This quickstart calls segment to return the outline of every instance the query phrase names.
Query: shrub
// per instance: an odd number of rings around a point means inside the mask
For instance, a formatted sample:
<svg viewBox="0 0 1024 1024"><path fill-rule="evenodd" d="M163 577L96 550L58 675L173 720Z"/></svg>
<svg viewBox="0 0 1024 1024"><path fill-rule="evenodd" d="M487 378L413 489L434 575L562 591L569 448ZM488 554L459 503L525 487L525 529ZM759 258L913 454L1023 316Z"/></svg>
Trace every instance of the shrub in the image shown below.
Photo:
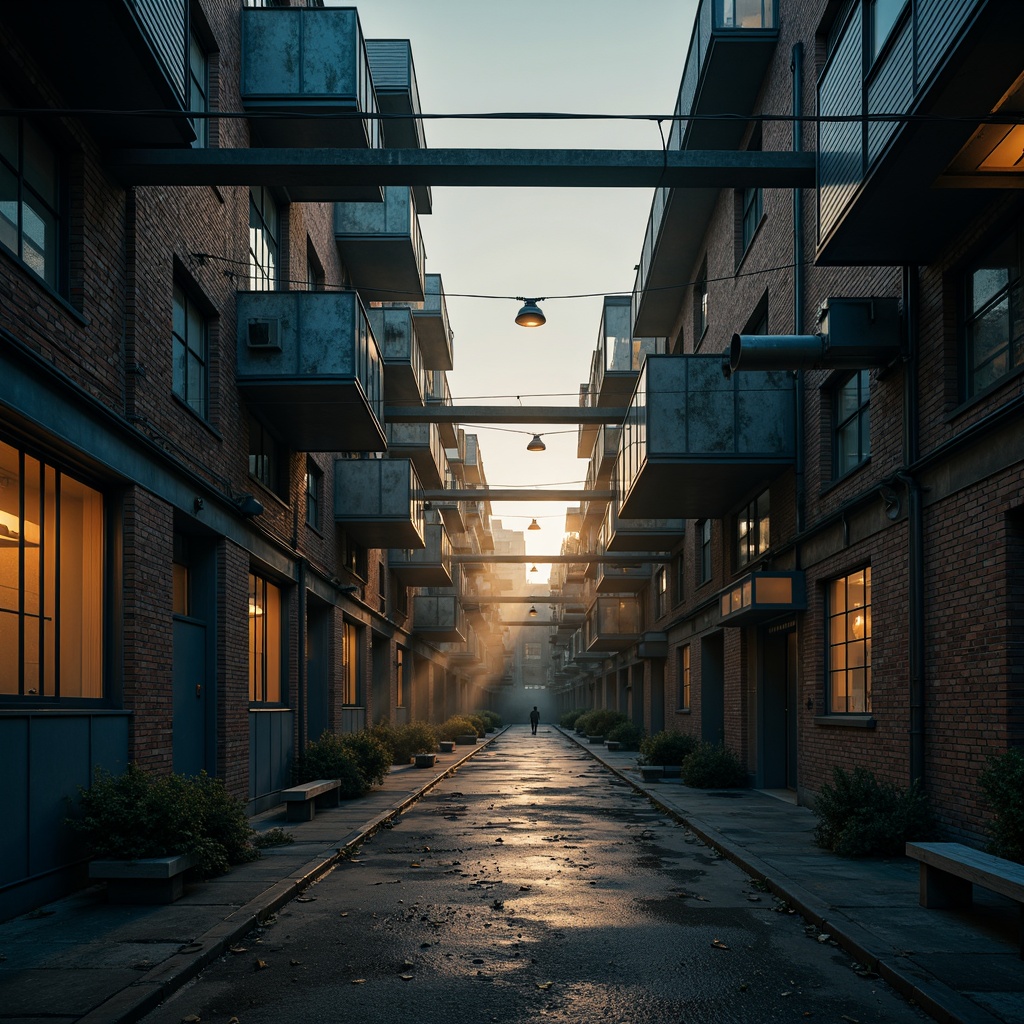
<svg viewBox="0 0 1024 1024"><path fill-rule="evenodd" d="M888 856L902 854L906 841L927 838L933 828L926 796L916 784L906 791L891 784L878 782L872 773L859 767L849 773L837 766L833 770L833 781L822 785L816 798L814 811L819 820L814 833L816 844L845 857Z"/></svg>
<svg viewBox="0 0 1024 1024"><path fill-rule="evenodd" d="M498 729L503 724L501 716L495 712L487 709L474 711L473 715L483 719L487 730Z"/></svg>
<svg viewBox="0 0 1024 1024"><path fill-rule="evenodd" d="M69 819L69 825L83 833L87 854L93 858L132 859L190 854L198 858L193 871L203 877L224 873L230 865L256 859L259 855L243 802L229 795L221 781L201 772L198 776L158 775L131 762L119 777L97 768L91 789L80 788L81 817Z"/></svg>
<svg viewBox="0 0 1024 1024"><path fill-rule="evenodd" d="M359 797L375 785L379 785L387 775L393 759L392 751L373 731L367 729L356 733L340 735L326 730L318 740L307 744L297 772L297 782L336 778L341 780L340 795L344 798Z"/></svg>
<svg viewBox="0 0 1024 1024"><path fill-rule="evenodd" d="M616 726L627 721L626 716L621 712L608 709L595 709L579 717L576 722L577 731L583 730L587 736L607 736L608 732Z"/></svg>
<svg viewBox="0 0 1024 1024"><path fill-rule="evenodd" d="M681 777L684 784L696 788L737 788L746 785L746 771L736 755L722 745L701 742L682 761Z"/></svg>
<svg viewBox="0 0 1024 1024"><path fill-rule="evenodd" d="M375 785L381 785L388 774L393 760L391 751L368 728L355 733L345 734L341 738L342 745L351 753L362 783L360 793L367 791Z"/></svg>
<svg viewBox="0 0 1024 1024"><path fill-rule="evenodd" d="M486 734L487 726L485 720L478 714L474 713L466 716L473 725L473 729L478 737L482 737Z"/></svg>
<svg viewBox="0 0 1024 1024"><path fill-rule="evenodd" d="M1024 864L1024 750L1014 748L990 759L980 777L980 784L994 813L994 818L988 850L993 854Z"/></svg>
<svg viewBox="0 0 1024 1024"><path fill-rule="evenodd" d="M639 747L644 763L649 765L680 766L688 755L697 747L699 742L696 737L690 735L665 731L660 731L642 741Z"/></svg>
<svg viewBox="0 0 1024 1024"><path fill-rule="evenodd" d="M394 726L382 720L372 728L372 734L389 750L393 764L400 765L408 764L415 754L422 753L437 752L437 738L434 728L425 722L417 721L409 722L399 726Z"/></svg>
<svg viewBox="0 0 1024 1024"><path fill-rule="evenodd" d="M471 719L465 716L456 715L450 717L437 728L437 734L440 739L447 740L456 740L457 736L468 735L478 735L475 725Z"/></svg>
<svg viewBox="0 0 1024 1024"><path fill-rule="evenodd" d="M627 721L614 726L606 735L606 741L618 741L622 750L631 751L638 750L644 735L643 729L634 723Z"/></svg>
<svg viewBox="0 0 1024 1024"><path fill-rule="evenodd" d="M560 716L559 725L563 728L570 729L574 729L579 718L586 713L586 709L577 709L565 712Z"/></svg>

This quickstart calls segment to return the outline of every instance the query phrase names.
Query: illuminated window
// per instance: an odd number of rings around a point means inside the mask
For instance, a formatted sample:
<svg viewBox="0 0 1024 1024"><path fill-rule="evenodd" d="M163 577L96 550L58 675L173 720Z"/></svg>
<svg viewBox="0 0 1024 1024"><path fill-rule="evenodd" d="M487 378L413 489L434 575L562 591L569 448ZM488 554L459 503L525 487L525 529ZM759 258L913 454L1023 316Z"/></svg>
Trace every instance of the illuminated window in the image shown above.
<svg viewBox="0 0 1024 1024"><path fill-rule="evenodd" d="M52 289L60 287L59 274L60 213L62 188L57 154L31 125L21 118L0 116L0 243ZM14 106L6 95L0 92L0 108Z"/></svg>
<svg viewBox="0 0 1024 1024"><path fill-rule="evenodd" d="M279 220L276 204L266 187L255 187L250 190L250 213L249 236L250 263L249 286L251 291L276 290L278 283L279 246Z"/></svg>
<svg viewBox="0 0 1024 1024"><path fill-rule="evenodd" d="M176 281L173 287L172 347L173 378L172 383L173 392L203 419L207 418L208 368L208 326L205 318L195 302Z"/></svg>
<svg viewBox="0 0 1024 1024"><path fill-rule="evenodd" d="M359 648L360 630L355 624L346 621L343 625L342 692L342 703L347 706L359 706L359 697L360 665L361 661Z"/></svg>
<svg viewBox="0 0 1024 1024"><path fill-rule="evenodd" d="M660 618L666 614L668 610L668 569L663 567L658 570L655 579L655 617Z"/></svg>
<svg viewBox="0 0 1024 1024"><path fill-rule="evenodd" d="M864 463L870 455L870 376L868 370L860 370L853 374L835 389L833 402L834 442L833 478L837 479Z"/></svg>
<svg viewBox="0 0 1024 1024"><path fill-rule="evenodd" d="M736 516L736 550L737 568L742 568L765 553L770 545L770 492L765 490Z"/></svg>
<svg viewBox="0 0 1024 1024"><path fill-rule="evenodd" d="M872 709L871 650L871 568L867 567L850 575L830 582L828 590L828 608L829 710L833 713L869 713Z"/></svg>
<svg viewBox="0 0 1024 1024"><path fill-rule="evenodd" d="M1019 229L987 253L970 268L965 280L965 382L966 398L974 396L1024 364L1024 304L1021 293L1021 233Z"/></svg>
<svg viewBox="0 0 1024 1024"><path fill-rule="evenodd" d="M280 589L262 577L250 573L249 578L249 700L254 703L280 703L282 699L282 594Z"/></svg>
<svg viewBox="0 0 1024 1024"><path fill-rule="evenodd" d="M690 645L686 644L678 648L677 659L677 710L689 710L691 699L691 678Z"/></svg>
<svg viewBox="0 0 1024 1024"><path fill-rule="evenodd" d="M101 494L50 465L0 441L0 697L31 699L103 698L104 501Z"/></svg>

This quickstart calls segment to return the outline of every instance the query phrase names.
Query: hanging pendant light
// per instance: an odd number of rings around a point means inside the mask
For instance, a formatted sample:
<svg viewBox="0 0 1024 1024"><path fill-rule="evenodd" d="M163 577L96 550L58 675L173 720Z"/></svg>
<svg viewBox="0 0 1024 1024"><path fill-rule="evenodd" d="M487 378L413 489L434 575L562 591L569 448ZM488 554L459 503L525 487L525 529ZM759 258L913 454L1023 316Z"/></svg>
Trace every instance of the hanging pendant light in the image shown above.
<svg viewBox="0 0 1024 1024"><path fill-rule="evenodd" d="M527 450L531 452L538 452L546 450L546 446L539 434L535 434L527 446Z"/></svg>
<svg viewBox="0 0 1024 1024"><path fill-rule="evenodd" d="M541 528L538 523L536 518L532 518L530 525L526 528L531 531L542 529Z"/></svg>
<svg viewBox="0 0 1024 1024"><path fill-rule="evenodd" d="M539 571L536 565L533 565L530 570L530 573L536 573Z"/></svg>
<svg viewBox="0 0 1024 1024"><path fill-rule="evenodd" d="M531 606L528 613L530 617L535 617L539 614L535 606Z"/></svg>
<svg viewBox="0 0 1024 1024"><path fill-rule="evenodd" d="M538 327L545 324L546 318L538 304L543 299L517 297L517 301L522 301L524 304L516 315L515 322L519 325L525 327Z"/></svg>

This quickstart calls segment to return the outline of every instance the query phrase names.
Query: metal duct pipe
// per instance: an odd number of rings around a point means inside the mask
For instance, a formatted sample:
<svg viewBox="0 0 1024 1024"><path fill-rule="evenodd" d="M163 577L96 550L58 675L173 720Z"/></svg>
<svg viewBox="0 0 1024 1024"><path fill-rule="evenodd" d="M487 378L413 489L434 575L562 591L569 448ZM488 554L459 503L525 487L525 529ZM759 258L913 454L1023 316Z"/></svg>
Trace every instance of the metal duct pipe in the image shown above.
<svg viewBox="0 0 1024 1024"><path fill-rule="evenodd" d="M723 354L723 373L727 378L741 367L745 370L770 370L812 368L822 365L827 347L826 339L822 334L806 335L788 335L766 336L733 334L729 348Z"/></svg>

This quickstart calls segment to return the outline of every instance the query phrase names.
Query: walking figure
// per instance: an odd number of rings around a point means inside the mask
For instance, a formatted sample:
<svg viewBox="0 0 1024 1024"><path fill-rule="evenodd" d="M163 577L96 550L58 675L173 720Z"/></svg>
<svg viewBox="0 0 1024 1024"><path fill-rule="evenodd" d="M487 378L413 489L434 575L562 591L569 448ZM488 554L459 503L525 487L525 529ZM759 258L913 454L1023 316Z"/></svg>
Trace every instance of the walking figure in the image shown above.
<svg viewBox="0 0 1024 1024"><path fill-rule="evenodd" d="M539 722L540 716L537 706L534 706L529 716L531 726L532 734L536 735Z"/></svg>

